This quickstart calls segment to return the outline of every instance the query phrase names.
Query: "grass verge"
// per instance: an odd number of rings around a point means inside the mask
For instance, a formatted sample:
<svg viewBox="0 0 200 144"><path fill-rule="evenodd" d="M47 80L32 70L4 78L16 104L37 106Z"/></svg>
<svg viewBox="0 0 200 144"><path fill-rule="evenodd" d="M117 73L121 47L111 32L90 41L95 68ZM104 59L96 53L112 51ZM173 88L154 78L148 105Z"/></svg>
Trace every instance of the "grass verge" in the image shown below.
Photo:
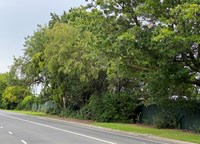
<svg viewBox="0 0 200 144"><path fill-rule="evenodd" d="M163 129L157 129L155 128L142 126L138 125L129 124L111 123L95 123L92 125L108 128L115 130L118 130L122 131L138 133L143 134L150 134L152 135L161 137L166 138L177 140L185 141L188 142L192 142L200 144L200 134L197 134L189 132L184 132L179 130Z"/></svg>
<svg viewBox="0 0 200 144"><path fill-rule="evenodd" d="M14 110L10 111L13 112L24 114L36 116L42 116L44 117L49 116L47 114L40 112L24 111Z"/></svg>

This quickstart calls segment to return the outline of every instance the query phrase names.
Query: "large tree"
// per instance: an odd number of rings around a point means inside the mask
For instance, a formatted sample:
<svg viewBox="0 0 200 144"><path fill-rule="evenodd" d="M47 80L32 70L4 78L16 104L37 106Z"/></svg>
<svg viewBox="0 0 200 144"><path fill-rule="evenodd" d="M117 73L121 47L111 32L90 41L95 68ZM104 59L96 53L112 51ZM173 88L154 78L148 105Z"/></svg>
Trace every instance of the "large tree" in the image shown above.
<svg viewBox="0 0 200 144"><path fill-rule="evenodd" d="M199 86L199 44L199 2L194 0L186 1L188 0L179 0L175 1L165 0L161 1L147 0L102 0L104 1L96 0L91 1L92 8L99 6L107 17L116 17L115 25L112 27L116 28L108 35L115 38L114 39L109 49L113 56L115 55L121 58L122 63L125 67L122 72L131 68L131 72L132 74L136 72L141 74L145 78L141 81L145 82L148 87L147 91L151 91L153 95L165 96L167 98L173 95L185 96L184 95L190 96L195 90L195 86ZM137 75L136 78L140 78Z"/></svg>

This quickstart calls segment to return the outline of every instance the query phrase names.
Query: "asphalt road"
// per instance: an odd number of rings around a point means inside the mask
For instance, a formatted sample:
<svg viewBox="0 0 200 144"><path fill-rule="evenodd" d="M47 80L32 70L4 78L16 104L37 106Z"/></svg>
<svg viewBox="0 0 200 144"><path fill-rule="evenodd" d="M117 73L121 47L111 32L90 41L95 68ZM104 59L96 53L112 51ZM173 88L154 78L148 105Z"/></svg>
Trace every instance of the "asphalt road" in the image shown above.
<svg viewBox="0 0 200 144"><path fill-rule="evenodd" d="M146 138L140 136L138 137L131 135L121 133L117 132L113 132L103 129L92 127L86 125L75 123L51 119L41 117L37 117L9 112L4 111L0 110L0 143L3 144L172 144L177 142L166 142L159 140L159 141Z"/></svg>

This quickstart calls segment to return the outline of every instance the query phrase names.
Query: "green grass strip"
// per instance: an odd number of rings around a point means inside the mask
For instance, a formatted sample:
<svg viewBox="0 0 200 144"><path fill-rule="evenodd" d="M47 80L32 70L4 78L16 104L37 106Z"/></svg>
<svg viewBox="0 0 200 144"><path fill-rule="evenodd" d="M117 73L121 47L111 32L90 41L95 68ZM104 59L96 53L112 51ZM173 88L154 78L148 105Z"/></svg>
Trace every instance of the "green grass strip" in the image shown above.
<svg viewBox="0 0 200 144"><path fill-rule="evenodd" d="M142 126L130 124L129 124L111 123L95 123L92 125L108 128L110 128L114 130L118 130L122 131L138 133L143 134L150 134L152 135L161 137L166 138L177 140L185 141L188 142L192 142L200 144L200 134L196 134L188 132L184 132L179 130L163 129L157 129L155 128Z"/></svg>
<svg viewBox="0 0 200 144"><path fill-rule="evenodd" d="M13 112L24 114L36 116L49 116L47 114L40 112L24 111L14 110L10 111Z"/></svg>

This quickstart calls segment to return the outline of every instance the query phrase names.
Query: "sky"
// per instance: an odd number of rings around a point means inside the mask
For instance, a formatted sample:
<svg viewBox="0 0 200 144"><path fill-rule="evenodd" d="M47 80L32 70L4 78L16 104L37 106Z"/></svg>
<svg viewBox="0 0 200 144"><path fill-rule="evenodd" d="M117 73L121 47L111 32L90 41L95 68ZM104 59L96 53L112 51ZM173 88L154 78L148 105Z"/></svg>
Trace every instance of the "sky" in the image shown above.
<svg viewBox="0 0 200 144"><path fill-rule="evenodd" d="M30 37L33 33L35 29L36 30L38 24L43 25L47 24L51 17L50 18L50 13L55 13L59 15L63 14L64 11L68 11L71 7L77 7L81 5L85 5L85 0L0 0L0 73L3 73L9 71L9 66L11 66L12 65L14 56L18 57L23 55L23 49L24 49L23 45L25 41L24 38L29 35Z"/></svg>

